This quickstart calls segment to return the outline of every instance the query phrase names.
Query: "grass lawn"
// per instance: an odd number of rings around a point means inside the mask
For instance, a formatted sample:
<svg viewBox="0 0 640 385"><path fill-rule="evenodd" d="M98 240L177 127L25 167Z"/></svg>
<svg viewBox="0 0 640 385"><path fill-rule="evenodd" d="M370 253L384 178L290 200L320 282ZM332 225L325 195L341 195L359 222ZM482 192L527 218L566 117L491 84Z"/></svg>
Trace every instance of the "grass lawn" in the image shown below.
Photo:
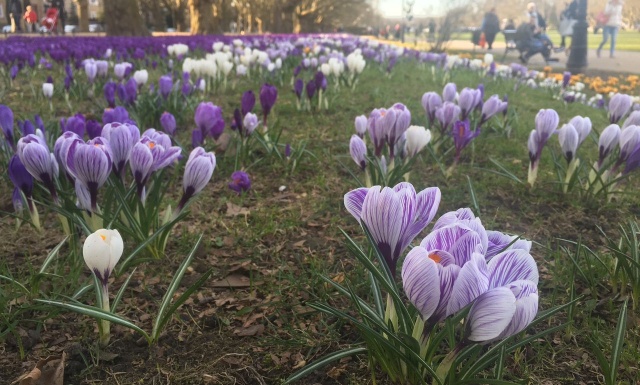
<svg viewBox="0 0 640 385"><path fill-rule="evenodd" d="M486 228L518 234L534 242L532 253L540 269L540 310L579 298L575 306L527 332L533 334L545 328L569 323L556 332L506 355L504 379L521 383L538 384L599 383L603 372L594 352L599 349L609 357L622 299L628 295L611 276L614 258L606 248L604 234L618 240L621 226L640 216L639 174L635 174L621 186L627 193L610 202L563 193L555 173L553 152L564 165L556 136L552 137L543 153L536 188L526 186L528 162L527 139L540 108L556 108L562 125L575 115L590 116L594 131L579 151L585 166L597 160L597 134L609 124L605 111L555 100L547 90L515 86L513 80L493 80L459 69L446 76L402 59L389 77L369 62L355 90L329 88L329 111L298 112L288 73L277 84L280 94L269 124L272 132L283 131L279 144L291 143L294 149L307 148L295 166L256 149L246 167L254 185L246 196L238 196L226 187L235 168L234 144L224 149L207 144L218 156L214 178L169 238L166 255L111 279L116 288L133 275L119 312L148 330L172 275L201 232L205 240L184 280L189 285L211 267L214 274L177 313L157 345L150 348L128 329L112 325L112 343L104 352L95 348L96 322L90 318L33 304L33 297L15 285L0 286L0 377L11 382L41 357L65 351L69 354L65 383L80 384L278 384L297 369L330 352L361 341L354 327L314 311L305 304L314 298L347 307L319 277L320 273L363 291L364 272L347 251L340 228L364 244L362 231L343 206L343 194L358 186L350 174L359 172L348 153L355 117L401 101L412 111L412 124L427 124L420 100L425 91L441 92L446 81L454 81L460 89L484 83L486 95L507 95L516 118L510 138L490 124L463 154L459 165L448 179L443 171L452 163L453 151L422 152L410 176L417 190L436 185L443 191L438 215L463 207L472 207ZM26 225L16 232L14 219L6 214L0 221L0 273L53 295L70 295L92 279L82 261L68 261L69 249L66 245L46 276L32 280L48 252L64 238L53 211L41 208L42 234ZM51 110L38 94L46 72L28 78L23 75L0 92L2 103L9 105L20 119L40 112L49 130L56 130L59 119L80 111L94 118L102 115L103 102L86 98L71 99L71 109L58 90ZM619 384L637 384L640 380L638 365L640 357L640 308L629 311L628 330L617 369ZM310 384L371 384L365 356L336 363L299 382ZM222 108L227 123L245 90L259 91L260 81L242 79L234 87L205 96ZM190 143L193 108L179 117L178 142ZM619 49L640 50L640 33L621 33ZM12 212L10 184L6 175L0 186L3 212ZM165 176L177 181L167 193L173 201L179 197L181 170L169 170ZM380 371L376 371L377 384L392 384ZM572 242L581 242L603 261L575 246ZM89 292L80 299L93 304L96 296ZM520 181L505 177L497 162ZM161 71L154 71L150 79L157 80ZM59 79L63 69L54 67Z"/></svg>

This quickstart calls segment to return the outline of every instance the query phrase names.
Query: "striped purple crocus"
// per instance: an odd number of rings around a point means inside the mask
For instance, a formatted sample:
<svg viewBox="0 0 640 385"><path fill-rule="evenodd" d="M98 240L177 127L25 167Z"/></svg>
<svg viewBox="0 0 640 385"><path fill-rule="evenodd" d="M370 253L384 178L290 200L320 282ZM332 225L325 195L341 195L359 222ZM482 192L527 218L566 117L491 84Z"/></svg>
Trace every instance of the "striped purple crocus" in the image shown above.
<svg viewBox="0 0 640 385"><path fill-rule="evenodd" d="M6 141L11 147L15 147L14 138L14 115L12 109L5 105L0 105L0 127L2 130Z"/></svg>
<svg viewBox="0 0 640 385"><path fill-rule="evenodd" d="M114 173L123 181L126 169L126 164L129 159L130 154L133 147L140 137L140 132L137 126L125 123L113 122L105 125L102 130L102 136L108 140L110 146Z"/></svg>
<svg viewBox="0 0 640 385"><path fill-rule="evenodd" d="M17 146L17 153L22 163L31 175L38 181L44 184L49 191L54 201L57 203L58 199L55 183L59 171L57 162L54 155L50 151L44 139L37 135L27 135L19 140Z"/></svg>
<svg viewBox="0 0 640 385"><path fill-rule="evenodd" d="M387 131L392 127L391 125L395 123L395 113L392 111L390 112L383 108L379 109L375 109L371 112L367 121L367 128L374 147L374 152L376 157L380 157L384 148L385 140L387 135ZM392 115L390 120L387 115Z"/></svg>
<svg viewBox="0 0 640 385"><path fill-rule="evenodd" d="M198 194L209 183L216 165L216 158L214 152L207 152L201 147L196 147L191 152L186 164L183 179L183 194L178 205L177 212L181 211L192 197Z"/></svg>
<svg viewBox="0 0 640 385"><path fill-rule="evenodd" d="M610 123L616 124L627 114L631 108L633 101L632 97L626 94L619 94L619 93L612 96L609 102L609 107L608 105Z"/></svg>
<svg viewBox="0 0 640 385"><path fill-rule="evenodd" d="M97 201L98 191L104 184L107 180L112 168L113 158L108 142L104 137L98 137L85 143L79 144L75 147L72 164L70 168L72 173L76 178L76 182L81 184L89 193L90 201L90 207L92 212L97 212Z"/></svg>
<svg viewBox="0 0 640 385"><path fill-rule="evenodd" d="M367 152L366 145L362 139L357 135L353 134L351 138L349 147L351 156L355 163L360 167L362 171L365 171L367 163L367 157L366 159Z"/></svg>
<svg viewBox="0 0 640 385"><path fill-rule="evenodd" d="M499 95L493 95L482 105L482 112L481 119L477 126L481 126L485 123L495 115L506 110L507 108L507 102L500 99Z"/></svg>
<svg viewBox="0 0 640 385"><path fill-rule="evenodd" d="M443 103L444 104L437 109L435 115L440 124L440 133L444 135L453 125L459 118L461 111L460 107L453 103L448 101Z"/></svg>
<svg viewBox="0 0 640 385"><path fill-rule="evenodd" d="M355 118L355 129L356 133L359 137L363 139L365 134L367 131L367 117L364 115L360 115Z"/></svg>
<svg viewBox="0 0 640 385"><path fill-rule="evenodd" d="M345 194L344 201L347 210L364 227L370 232L377 248L385 260L392 276L394 278L398 260L404 251L418 234L426 227L436 214L441 198L440 190L436 187L428 188L417 193L410 183L403 182L391 188L376 186L369 188L360 188Z"/></svg>
<svg viewBox="0 0 640 385"><path fill-rule="evenodd" d="M541 109L535 117L535 129L530 133L528 141L528 146L530 162L528 177L528 183L533 186L537 178L538 165L542 151L549 138L555 133L559 123L559 117L556 111L552 109Z"/></svg>
<svg viewBox="0 0 640 385"><path fill-rule="evenodd" d="M389 152L390 160L393 160L395 156L395 149L396 145L401 139L410 125L411 123L411 114L408 108L404 105L400 103L396 103L388 110L385 118L393 119L392 116L396 117L392 125L389 122L389 127L386 134L386 139L389 146ZM393 110L393 115L388 113ZM387 121L387 119L382 121Z"/></svg>
<svg viewBox="0 0 640 385"><path fill-rule="evenodd" d="M455 83L449 83L444 86L442 95L443 97L443 101L446 102L454 102L458 96L457 91L457 87Z"/></svg>
<svg viewBox="0 0 640 385"><path fill-rule="evenodd" d="M458 104L460 108L461 112L461 120L467 119L470 114L476 107L481 99L481 91L477 89L473 89L465 87L460 93L458 99Z"/></svg>
<svg viewBox="0 0 640 385"><path fill-rule="evenodd" d="M454 158L456 163L458 162L462 151L465 148L470 144L473 139L477 137L480 133L479 129L471 130L469 120L464 120L462 121L457 121L453 126L451 132L453 138L455 149L455 153Z"/></svg>
<svg viewBox="0 0 640 385"><path fill-rule="evenodd" d="M438 93L434 92L426 92L422 97L421 102L422 106L425 111L429 123L429 127L432 127L436 120L436 111L442 104L442 99Z"/></svg>

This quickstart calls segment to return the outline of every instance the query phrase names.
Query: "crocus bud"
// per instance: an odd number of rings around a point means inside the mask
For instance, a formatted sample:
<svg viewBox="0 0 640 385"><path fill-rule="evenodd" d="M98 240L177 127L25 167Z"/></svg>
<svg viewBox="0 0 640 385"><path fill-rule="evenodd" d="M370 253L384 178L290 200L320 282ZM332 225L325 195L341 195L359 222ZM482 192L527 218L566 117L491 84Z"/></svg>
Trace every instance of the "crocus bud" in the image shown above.
<svg viewBox="0 0 640 385"><path fill-rule="evenodd" d="M599 154L598 167L600 167L605 159L608 155L618 144L619 139L621 130L617 124L611 124L602 131L599 138Z"/></svg>
<svg viewBox="0 0 640 385"><path fill-rule="evenodd" d="M258 116L252 113L247 113L244 118L243 123L244 128L246 135L247 136L251 135L254 130L256 129L259 124Z"/></svg>
<svg viewBox="0 0 640 385"><path fill-rule="evenodd" d="M454 102L457 96L457 87L455 83L449 83L447 84L446 84L443 90L443 101L446 102Z"/></svg>
<svg viewBox="0 0 640 385"><path fill-rule="evenodd" d="M251 182L249 176L246 172L242 171L234 171L231 176L232 181L228 185L229 188L234 191L239 195L250 190L251 186Z"/></svg>
<svg viewBox="0 0 640 385"><path fill-rule="evenodd" d="M216 139L221 135L224 128L224 122L221 108L210 102L201 102L196 109L194 115L195 123L202 133L203 140L208 135L212 136Z"/></svg>
<svg viewBox="0 0 640 385"><path fill-rule="evenodd" d="M43 83L42 88L43 94L46 98L51 99L53 95L54 89L54 85L51 83Z"/></svg>
<svg viewBox="0 0 640 385"><path fill-rule="evenodd" d="M129 158L133 145L140 139L140 131L136 126L125 123L112 122L105 125L102 130L102 136L108 140L110 147L114 171L120 178L124 178L125 166Z"/></svg>
<svg viewBox="0 0 640 385"><path fill-rule="evenodd" d="M610 124L618 123L619 120L625 116L630 109L633 102L631 96L624 94L616 94L611 97L609 104L609 112Z"/></svg>
<svg viewBox="0 0 640 385"><path fill-rule="evenodd" d="M294 93L295 93L298 100L300 100L304 89L304 81L301 79L299 78L294 81Z"/></svg>
<svg viewBox="0 0 640 385"><path fill-rule="evenodd" d="M576 130L578 134L579 139L578 140L578 146L587 138L591 131L592 127L592 123L589 117L575 116L577 117L572 118L569 122Z"/></svg>
<svg viewBox="0 0 640 385"><path fill-rule="evenodd" d="M165 100L171 92L173 87L173 82L172 77L164 75L166 76L161 76L159 80L159 91L161 95Z"/></svg>
<svg viewBox="0 0 640 385"><path fill-rule="evenodd" d="M435 114L437 109L442 105L442 99L438 93L432 92L428 92L423 95L421 101L424 110L427 116L430 127L434 123L436 118Z"/></svg>
<svg viewBox="0 0 640 385"><path fill-rule="evenodd" d="M636 110L633 110L629 115L625 121L622 127L623 129L631 125L633 125L640 126L640 111Z"/></svg>
<svg viewBox="0 0 640 385"><path fill-rule="evenodd" d="M620 153L619 159L619 163L626 161L629 156L633 151L638 143L640 143L640 126L631 125L621 131L619 139Z"/></svg>
<svg viewBox="0 0 640 385"><path fill-rule="evenodd" d="M365 115L360 115L355 118L355 129L356 133L360 138L364 138L364 136L367 131L367 119Z"/></svg>
<svg viewBox="0 0 640 385"><path fill-rule="evenodd" d="M100 229L88 236L83 245L83 255L85 262L89 268L101 282L105 286L107 286L109 277L117 263L123 254L124 246L122 238L117 230Z"/></svg>
<svg viewBox="0 0 640 385"><path fill-rule="evenodd" d="M134 78L135 82L139 87L145 84L148 80L149 75L147 70L146 69L142 69L142 70L135 71L133 75L133 80Z"/></svg>
<svg viewBox="0 0 640 385"><path fill-rule="evenodd" d="M114 108L115 106L115 95L117 87L116 83L115 83L111 81L105 83L104 88L104 96L106 100L109 107Z"/></svg>
<svg viewBox="0 0 640 385"><path fill-rule="evenodd" d="M90 83L93 83L98 73L98 67L95 61L91 60L90 61L86 61L84 65L84 69L87 77Z"/></svg>
<svg viewBox="0 0 640 385"><path fill-rule="evenodd" d="M103 128L101 124L95 120L87 120L86 125L86 131L89 138L89 139L93 139L97 137L102 136L102 130Z"/></svg>
<svg viewBox="0 0 640 385"><path fill-rule="evenodd" d="M77 144L73 158L73 166L72 171L76 178L83 183L89 191L92 211L96 211L97 207L97 195L99 189L106 181L112 168L112 161L113 157L107 141L102 136L89 141L85 144Z"/></svg>
<svg viewBox="0 0 640 385"><path fill-rule="evenodd" d="M164 112L161 116L160 119L160 123L164 131L171 136L174 136L176 131L176 122L175 118L172 114L168 112Z"/></svg>
<svg viewBox="0 0 640 385"><path fill-rule="evenodd" d="M210 180L216 165L216 159L213 152L207 152L201 147L195 147L192 151L187 161L183 178L183 190L184 192L178 206L178 211L180 211L190 199L204 189L204 188Z"/></svg>
<svg viewBox="0 0 640 385"><path fill-rule="evenodd" d="M366 145L362 139L357 135L352 135L349 147L352 158L357 165L364 171L366 169L367 161L366 157L367 153Z"/></svg>
<svg viewBox="0 0 640 385"><path fill-rule="evenodd" d="M555 133L557 127L559 123L559 117L556 111L552 109L541 109L536 116L535 123L536 131L538 131L538 140L541 142L540 147L542 147L553 133Z"/></svg>
<svg viewBox="0 0 640 385"><path fill-rule="evenodd" d="M462 115L461 119L464 121L477 105L480 93L481 91L469 88L464 88L460 93L458 100L458 104L461 110Z"/></svg>
<svg viewBox="0 0 640 385"><path fill-rule="evenodd" d="M13 155L9 163L8 168L8 172L9 176L15 187L22 191L27 198L29 198L32 196L33 186L33 178L21 161L18 155Z"/></svg>
<svg viewBox="0 0 640 385"><path fill-rule="evenodd" d="M413 157L419 153L431 140L431 132L424 127L418 126L410 126L407 130L405 134L406 135L405 150L409 157Z"/></svg>
<svg viewBox="0 0 640 385"><path fill-rule="evenodd" d="M13 129L14 121L14 115L12 110L8 106L4 105L0 105L0 127L2 130L6 140L13 148L14 144L14 127Z"/></svg>
<svg viewBox="0 0 640 385"><path fill-rule="evenodd" d="M507 107L507 103L501 100L498 95L493 95L483 104L482 109L481 124L486 122L492 117L498 113L503 111Z"/></svg>
<svg viewBox="0 0 640 385"><path fill-rule="evenodd" d="M577 131L572 124L564 124L558 133L559 142L561 146L563 154L568 162L572 161L574 157L578 147L579 136Z"/></svg>
<svg viewBox="0 0 640 385"><path fill-rule="evenodd" d="M266 122L266 119L277 100L278 92L276 87L267 83L266 83L261 87L260 94L260 101L265 122Z"/></svg>
<svg viewBox="0 0 640 385"><path fill-rule="evenodd" d="M242 116L246 116L246 114L252 112L253 109L256 101L254 92L250 90L243 93L241 100L241 112Z"/></svg>

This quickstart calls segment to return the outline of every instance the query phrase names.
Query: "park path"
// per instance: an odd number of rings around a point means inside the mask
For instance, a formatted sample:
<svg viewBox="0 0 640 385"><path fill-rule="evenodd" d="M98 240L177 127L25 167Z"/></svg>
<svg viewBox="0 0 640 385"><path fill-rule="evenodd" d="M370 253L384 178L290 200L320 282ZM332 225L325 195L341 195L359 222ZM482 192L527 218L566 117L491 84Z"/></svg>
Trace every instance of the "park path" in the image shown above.
<svg viewBox="0 0 640 385"><path fill-rule="evenodd" d="M594 73L610 72L634 74L640 74L640 52L626 51L617 51L614 58L610 58L608 50L603 50L600 58L597 57L595 49L590 49L588 53L588 67L586 71L587 74ZM489 51L476 46L474 51L474 45L469 41L453 40L447 46L447 50L459 50L480 53L491 52L497 62L501 62L505 51L505 45L504 41L494 41L493 50ZM557 57L560 61L556 63L550 63L551 67L558 71L565 69L568 56L564 52L553 54L553 57ZM541 68L546 65L541 55L536 55L529 60L528 66L532 68ZM517 53L512 51L508 54L503 63L508 64L512 62L519 62Z"/></svg>

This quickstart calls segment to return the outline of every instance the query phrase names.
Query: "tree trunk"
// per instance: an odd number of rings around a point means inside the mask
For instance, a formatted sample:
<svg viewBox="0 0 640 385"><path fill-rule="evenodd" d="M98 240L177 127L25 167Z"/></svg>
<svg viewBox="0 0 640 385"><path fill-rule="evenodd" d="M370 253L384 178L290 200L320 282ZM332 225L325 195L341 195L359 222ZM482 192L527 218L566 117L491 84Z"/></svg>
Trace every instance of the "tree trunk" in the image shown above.
<svg viewBox="0 0 640 385"><path fill-rule="evenodd" d="M213 0L188 0L189 7L191 30L191 34L214 34L216 31L216 27L213 9Z"/></svg>
<svg viewBox="0 0 640 385"><path fill-rule="evenodd" d="M104 2L104 9L106 29L106 34L110 36L148 36L149 32L144 24L140 11L138 0L108 0Z"/></svg>
<svg viewBox="0 0 640 385"><path fill-rule="evenodd" d="M183 32L187 29L187 25L185 19L185 4L184 0L175 0L175 7L172 8L172 12L174 27L178 32Z"/></svg>
<svg viewBox="0 0 640 385"><path fill-rule="evenodd" d="M160 32L164 32L166 28L166 23L165 16L160 6L155 6L151 8L152 23L154 31Z"/></svg>
<svg viewBox="0 0 640 385"><path fill-rule="evenodd" d="M81 32L89 32L89 17L88 4L88 0L76 0L78 7L79 30Z"/></svg>

